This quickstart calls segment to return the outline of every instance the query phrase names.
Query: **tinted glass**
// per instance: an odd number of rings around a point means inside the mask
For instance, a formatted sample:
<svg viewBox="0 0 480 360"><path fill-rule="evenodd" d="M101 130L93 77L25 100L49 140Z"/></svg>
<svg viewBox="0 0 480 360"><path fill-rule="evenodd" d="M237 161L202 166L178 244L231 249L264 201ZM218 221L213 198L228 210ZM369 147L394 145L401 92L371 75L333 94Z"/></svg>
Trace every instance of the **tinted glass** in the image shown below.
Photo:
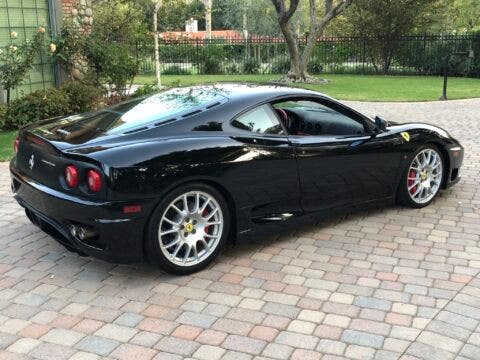
<svg viewBox="0 0 480 360"><path fill-rule="evenodd" d="M364 133L364 127L361 121L353 116L348 115L336 109L318 102L307 100L294 100L274 104L274 109L283 109L288 116L287 127L290 134L301 135L359 135Z"/></svg>
<svg viewBox="0 0 480 360"><path fill-rule="evenodd" d="M131 100L98 112L76 115L65 118L62 122L62 129L68 132L72 132L76 130L85 129L104 132L108 134L113 133L121 133L155 123L160 124L175 117L203 107L210 103L227 100L226 98L213 88L198 88L185 88L173 89L144 98ZM44 129L39 129L48 131L53 129L47 129L49 125L46 125Z"/></svg>
<svg viewBox="0 0 480 360"><path fill-rule="evenodd" d="M268 105L263 105L252 110L240 116L232 121L232 125L240 129L253 132L264 134L283 134L283 129L278 120L276 116Z"/></svg>

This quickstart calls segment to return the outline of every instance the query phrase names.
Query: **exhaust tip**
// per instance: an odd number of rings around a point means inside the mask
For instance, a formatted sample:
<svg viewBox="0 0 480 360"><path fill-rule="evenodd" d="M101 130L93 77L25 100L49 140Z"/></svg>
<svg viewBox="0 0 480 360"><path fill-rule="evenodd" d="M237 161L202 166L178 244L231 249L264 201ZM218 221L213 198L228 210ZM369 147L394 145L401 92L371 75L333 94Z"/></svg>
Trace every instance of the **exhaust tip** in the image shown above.
<svg viewBox="0 0 480 360"><path fill-rule="evenodd" d="M98 233L94 230L85 226L72 224L69 227L70 234L75 238L81 241L94 237L98 235Z"/></svg>

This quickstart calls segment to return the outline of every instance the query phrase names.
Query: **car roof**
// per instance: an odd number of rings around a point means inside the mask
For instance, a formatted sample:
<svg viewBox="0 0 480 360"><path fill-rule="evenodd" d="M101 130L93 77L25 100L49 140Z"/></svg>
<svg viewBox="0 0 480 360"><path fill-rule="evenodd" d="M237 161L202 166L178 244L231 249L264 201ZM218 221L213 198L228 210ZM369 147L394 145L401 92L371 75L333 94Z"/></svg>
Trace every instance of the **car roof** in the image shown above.
<svg viewBox="0 0 480 360"><path fill-rule="evenodd" d="M247 102L258 103L263 101L267 101L273 98L288 95L315 95L331 99L330 97L324 94L310 90L297 87L293 87L280 84L265 85L244 83L217 83L213 84L190 86L189 89L203 89L206 91L213 91L229 99L230 102Z"/></svg>

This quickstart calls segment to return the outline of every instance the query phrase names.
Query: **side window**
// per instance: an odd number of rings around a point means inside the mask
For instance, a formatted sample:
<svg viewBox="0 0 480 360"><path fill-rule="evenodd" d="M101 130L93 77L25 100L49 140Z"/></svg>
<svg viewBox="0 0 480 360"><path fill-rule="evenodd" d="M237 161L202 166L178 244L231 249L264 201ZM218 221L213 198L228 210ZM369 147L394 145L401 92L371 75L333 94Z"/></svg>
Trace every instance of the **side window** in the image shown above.
<svg viewBox="0 0 480 360"><path fill-rule="evenodd" d="M232 126L244 130L257 133L264 134L283 134L283 129L276 116L272 110L268 105L262 105L238 117L231 122Z"/></svg>
<svg viewBox="0 0 480 360"><path fill-rule="evenodd" d="M341 135L350 136L363 134L365 130L361 120L356 118L353 114L347 114L339 108L337 110L334 105L330 106L325 105L319 102L308 100L292 100L274 104L276 111L284 114L286 127L290 135Z"/></svg>

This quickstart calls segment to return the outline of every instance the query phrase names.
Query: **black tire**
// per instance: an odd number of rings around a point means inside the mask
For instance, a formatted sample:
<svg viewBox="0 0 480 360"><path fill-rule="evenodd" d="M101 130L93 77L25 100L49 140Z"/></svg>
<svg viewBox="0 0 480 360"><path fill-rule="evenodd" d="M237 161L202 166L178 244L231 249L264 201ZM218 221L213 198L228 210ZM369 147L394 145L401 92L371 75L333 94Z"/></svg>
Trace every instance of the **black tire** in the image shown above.
<svg viewBox="0 0 480 360"><path fill-rule="evenodd" d="M145 249L149 261L159 266L168 273L179 275L187 275L199 271L207 266L220 252L227 241L229 235L231 216L228 205L224 197L221 193L211 186L203 183L191 183L181 186L170 192L159 204L154 211L147 226ZM161 219L172 201L183 194L194 191L199 191L207 194L216 200L221 209L223 217L223 227L221 236L215 249L204 259L199 263L188 266L184 265L178 265L171 261L163 252L160 245L160 237L158 233Z"/></svg>
<svg viewBox="0 0 480 360"><path fill-rule="evenodd" d="M437 146L432 144L428 144L417 149L409 158L406 166L403 172L397 191L397 203L406 206L413 208L422 208L429 205L438 195L441 189L441 185L440 186L433 197L429 201L421 203L414 201L409 194L407 178L409 173L410 167L413 161L418 154L424 150L429 149L434 150L439 156L442 166L442 178L440 183L443 184L444 177L446 172L445 165L445 161L442 153Z"/></svg>

